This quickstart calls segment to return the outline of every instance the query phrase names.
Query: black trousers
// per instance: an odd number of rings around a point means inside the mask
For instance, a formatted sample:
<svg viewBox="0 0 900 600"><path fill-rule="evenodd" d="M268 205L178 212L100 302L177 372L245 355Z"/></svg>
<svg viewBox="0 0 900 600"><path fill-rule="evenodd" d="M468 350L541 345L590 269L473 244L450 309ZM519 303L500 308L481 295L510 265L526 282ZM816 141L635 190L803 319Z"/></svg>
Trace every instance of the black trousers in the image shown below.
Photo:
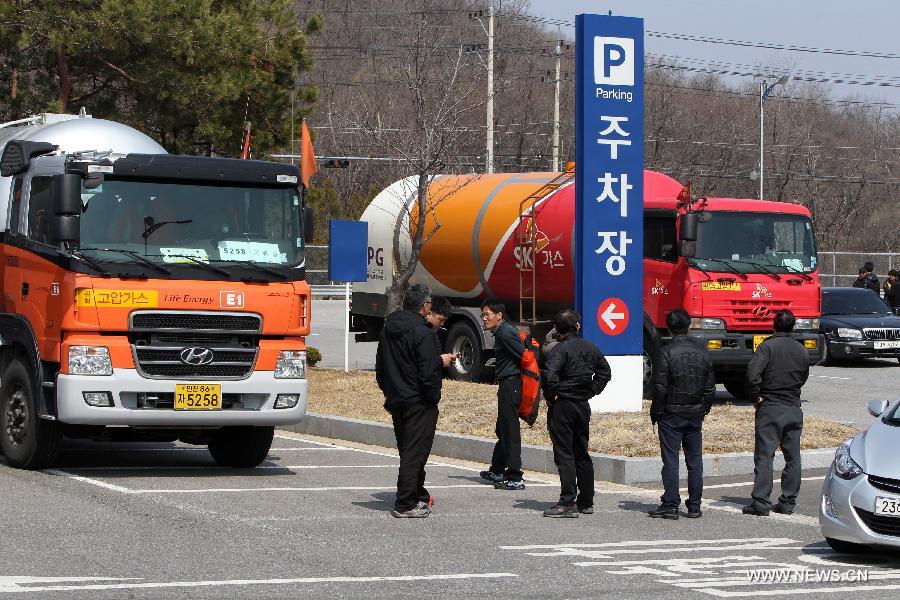
<svg viewBox="0 0 900 600"><path fill-rule="evenodd" d="M559 472L561 487L559 504L565 506L576 505L580 508L593 506L594 486L594 473L593 464L588 451L589 427L591 411L587 401L580 402L576 401L558 400L548 409L548 428L552 443L555 463Z"/></svg>
<svg viewBox="0 0 900 600"><path fill-rule="evenodd" d="M663 466L661 472L665 493L661 496L661 502L664 506L672 508L679 507L681 503L679 487L679 451L683 447L688 478L688 499L685 503L689 510L700 509L703 487L702 436L702 416L690 417L668 413L658 421L658 432Z"/></svg>
<svg viewBox="0 0 900 600"><path fill-rule="evenodd" d="M800 443L803 421L803 415L801 407L773 404L764 401L756 411L754 460L755 464L755 478L752 493L753 503L758 509L767 510L771 508L770 496L773 490L773 463L776 450L780 447L784 456L785 464L781 478L781 495L777 503L790 509L794 507L801 483L801 450Z"/></svg>
<svg viewBox="0 0 900 600"><path fill-rule="evenodd" d="M428 501L429 493L424 485L426 475L425 468L433 443L439 411L437 406L416 403L406 406L392 409L391 412L397 445L400 457L400 464L397 481L397 493L395 503L395 511L406 511L415 507L419 501Z"/></svg>
<svg viewBox="0 0 900 600"><path fill-rule="evenodd" d="M517 376L503 379L499 382L498 393L498 412L495 430L498 439L493 452L490 469L494 473L504 475L506 479L518 481L522 479L523 475L521 461L521 435L518 412L518 408L521 401L521 379Z"/></svg>

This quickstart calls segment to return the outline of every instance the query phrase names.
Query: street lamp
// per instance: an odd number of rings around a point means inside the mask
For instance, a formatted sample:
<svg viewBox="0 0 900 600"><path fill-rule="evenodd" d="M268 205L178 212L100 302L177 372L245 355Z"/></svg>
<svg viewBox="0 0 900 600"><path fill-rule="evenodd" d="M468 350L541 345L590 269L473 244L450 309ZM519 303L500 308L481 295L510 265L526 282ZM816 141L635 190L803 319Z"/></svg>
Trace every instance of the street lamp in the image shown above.
<svg viewBox="0 0 900 600"><path fill-rule="evenodd" d="M759 123L760 127L759 144L759 199L762 200L764 195L764 147L764 104L767 97L777 85L786 85L789 79L787 76L781 76L778 80L768 86L765 80L760 81L760 101L759 105L760 111Z"/></svg>

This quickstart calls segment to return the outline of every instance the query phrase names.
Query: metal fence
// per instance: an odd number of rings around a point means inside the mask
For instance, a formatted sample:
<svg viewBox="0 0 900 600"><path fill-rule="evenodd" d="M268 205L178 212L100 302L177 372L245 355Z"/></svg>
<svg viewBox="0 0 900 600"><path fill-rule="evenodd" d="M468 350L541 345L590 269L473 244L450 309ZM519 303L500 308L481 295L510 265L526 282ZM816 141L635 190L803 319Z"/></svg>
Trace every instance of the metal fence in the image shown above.
<svg viewBox="0 0 900 600"><path fill-rule="evenodd" d="M875 273L882 282L890 269L900 269L900 252L881 253L875 252L818 252L818 257L821 281L824 286L837 287L849 287L858 276L858 270L869 260L875 264Z"/></svg>
<svg viewBox="0 0 900 600"><path fill-rule="evenodd" d="M848 287L858 276L858 269L867 261L872 261L876 267L875 272L883 282L889 269L900 269L900 252L818 252L818 261L822 285L832 287ZM311 285L326 286L332 283L328 279L328 245L312 245L306 247L306 271L308 280ZM335 290L342 295L344 290Z"/></svg>

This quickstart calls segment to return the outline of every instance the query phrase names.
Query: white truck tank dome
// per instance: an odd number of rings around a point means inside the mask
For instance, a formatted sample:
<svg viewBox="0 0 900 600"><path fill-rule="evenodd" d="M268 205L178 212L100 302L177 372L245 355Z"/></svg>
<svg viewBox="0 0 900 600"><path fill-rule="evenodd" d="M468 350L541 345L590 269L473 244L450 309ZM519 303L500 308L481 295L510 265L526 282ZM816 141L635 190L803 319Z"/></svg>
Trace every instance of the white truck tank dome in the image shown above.
<svg viewBox="0 0 900 600"><path fill-rule="evenodd" d="M167 154L166 150L149 136L129 126L109 120L89 118L74 118L72 119L24 129L18 138L34 141L45 141L59 146L62 151L69 152L93 150L100 151L111 151L117 154Z"/></svg>

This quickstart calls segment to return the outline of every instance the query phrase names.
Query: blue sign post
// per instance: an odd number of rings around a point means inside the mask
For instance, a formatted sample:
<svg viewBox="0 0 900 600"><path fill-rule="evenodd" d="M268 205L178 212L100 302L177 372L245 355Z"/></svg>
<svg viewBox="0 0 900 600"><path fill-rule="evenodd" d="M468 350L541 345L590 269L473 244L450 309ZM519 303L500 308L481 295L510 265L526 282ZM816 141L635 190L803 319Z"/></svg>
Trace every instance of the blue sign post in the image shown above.
<svg viewBox="0 0 900 600"><path fill-rule="evenodd" d="M349 370L350 304L350 281L367 281L368 239L368 222L354 221L331 220L329 226L329 280L333 282L340 281L345 282L345 372Z"/></svg>
<svg viewBox="0 0 900 600"><path fill-rule="evenodd" d="M602 400L602 410L610 409L607 398L616 403L615 409L640 410L643 381L642 347L643 341L643 150L644 128L643 95L643 19L583 14L576 17L576 265L576 307L583 316L583 335L598 345L610 359L614 377Z"/></svg>

